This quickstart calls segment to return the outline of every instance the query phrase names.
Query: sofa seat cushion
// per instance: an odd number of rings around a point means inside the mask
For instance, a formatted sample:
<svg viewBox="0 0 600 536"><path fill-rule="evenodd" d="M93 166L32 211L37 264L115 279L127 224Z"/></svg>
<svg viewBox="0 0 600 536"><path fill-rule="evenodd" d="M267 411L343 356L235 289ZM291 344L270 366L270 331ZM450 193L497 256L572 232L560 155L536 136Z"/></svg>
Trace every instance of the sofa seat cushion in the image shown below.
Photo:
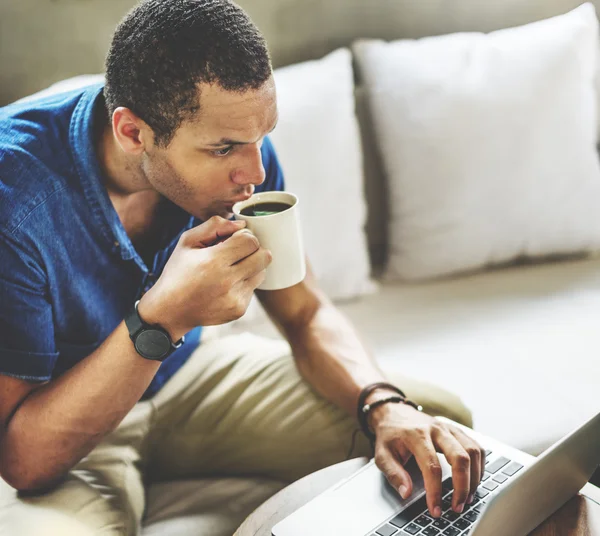
<svg viewBox="0 0 600 536"><path fill-rule="evenodd" d="M506 268L459 278L419 284L383 283L380 293L338 306L350 319L381 365L443 386L460 395L473 412L476 429L535 455L600 410L600 258ZM263 322L253 331L268 336L279 336L271 322ZM219 327L223 331L236 328L227 325Z"/></svg>
<svg viewBox="0 0 600 536"><path fill-rule="evenodd" d="M201 479L155 483L149 486L147 497L147 509L142 536L231 536L247 516L261 504L285 486L283 482L268 479L250 478L207 478Z"/></svg>

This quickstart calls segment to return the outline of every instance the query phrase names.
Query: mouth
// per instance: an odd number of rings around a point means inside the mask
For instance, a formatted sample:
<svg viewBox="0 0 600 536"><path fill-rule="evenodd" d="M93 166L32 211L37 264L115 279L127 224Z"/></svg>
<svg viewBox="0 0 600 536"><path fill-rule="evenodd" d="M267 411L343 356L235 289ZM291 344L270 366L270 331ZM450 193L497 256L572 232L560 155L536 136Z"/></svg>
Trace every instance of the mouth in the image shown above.
<svg viewBox="0 0 600 536"><path fill-rule="evenodd" d="M225 202L225 206L229 209L231 209L235 204L239 202L248 200L253 195L251 194L250 194L228 201Z"/></svg>

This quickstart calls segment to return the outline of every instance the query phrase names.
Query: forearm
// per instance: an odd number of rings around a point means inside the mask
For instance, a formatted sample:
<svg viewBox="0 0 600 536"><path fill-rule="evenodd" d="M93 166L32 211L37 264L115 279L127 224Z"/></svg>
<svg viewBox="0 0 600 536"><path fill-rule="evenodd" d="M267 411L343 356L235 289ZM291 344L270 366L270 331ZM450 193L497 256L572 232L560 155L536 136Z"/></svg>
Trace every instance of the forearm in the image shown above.
<svg viewBox="0 0 600 536"><path fill-rule="evenodd" d="M59 377L29 394L19 406L5 428L0 443L0 469L3 477L19 489L33 489L49 486L69 470L101 441L103 437L115 428L140 398L156 373L160 363L142 358L134 349L123 321L96 351Z"/></svg>
<svg viewBox="0 0 600 536"><path fill-rule="evenodd" d="M299 371L317 392L353 416L356 414L356 406L360 390L368 384L385 380L384 376L360 340L353 326L337 308L330 304L323 304L302 328L288 329L285 334L290 342Z"/></svg>

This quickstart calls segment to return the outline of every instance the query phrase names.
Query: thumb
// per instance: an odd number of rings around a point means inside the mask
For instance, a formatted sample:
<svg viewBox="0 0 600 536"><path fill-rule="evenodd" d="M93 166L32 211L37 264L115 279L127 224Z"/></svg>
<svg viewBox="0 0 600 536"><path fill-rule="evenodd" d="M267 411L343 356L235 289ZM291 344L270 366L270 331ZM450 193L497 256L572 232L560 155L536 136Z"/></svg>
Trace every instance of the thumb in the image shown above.
<svg viewBox="0 0 600 536"><path fill-rule="evenodd" d="M242 220L228 220L219 216L213 216L208 220L193 228L185 232L181 238L184 246L202 248L211 246L216 242L220 241L230 236L230 235L246 226L246 222Z"/></svg>

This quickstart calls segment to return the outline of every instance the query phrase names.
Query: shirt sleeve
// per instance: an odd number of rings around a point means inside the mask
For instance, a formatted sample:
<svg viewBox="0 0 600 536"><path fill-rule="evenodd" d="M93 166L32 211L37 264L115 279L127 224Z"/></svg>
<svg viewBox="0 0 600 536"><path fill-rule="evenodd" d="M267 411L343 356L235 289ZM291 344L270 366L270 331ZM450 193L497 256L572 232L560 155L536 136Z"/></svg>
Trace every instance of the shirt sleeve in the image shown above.
<svg viewBox="0 0 600 536"><path fill-rule="evenodd" d="M41 266L20 245L14 238L0 235L0 374L11 376L32 381L46 381L50 379L58 354L55 345L52 306L48 296L47 279Z"/></svg>
<svg viewBox="0 0 600 536"><path fill-rule="evenodd" d="M261 191L285 191L285 185L283 172L278 160L275 150L269 137L267 136L264 140L261 149L261 153L263 164L265 171L265 181L262 187Z"/></svg>

